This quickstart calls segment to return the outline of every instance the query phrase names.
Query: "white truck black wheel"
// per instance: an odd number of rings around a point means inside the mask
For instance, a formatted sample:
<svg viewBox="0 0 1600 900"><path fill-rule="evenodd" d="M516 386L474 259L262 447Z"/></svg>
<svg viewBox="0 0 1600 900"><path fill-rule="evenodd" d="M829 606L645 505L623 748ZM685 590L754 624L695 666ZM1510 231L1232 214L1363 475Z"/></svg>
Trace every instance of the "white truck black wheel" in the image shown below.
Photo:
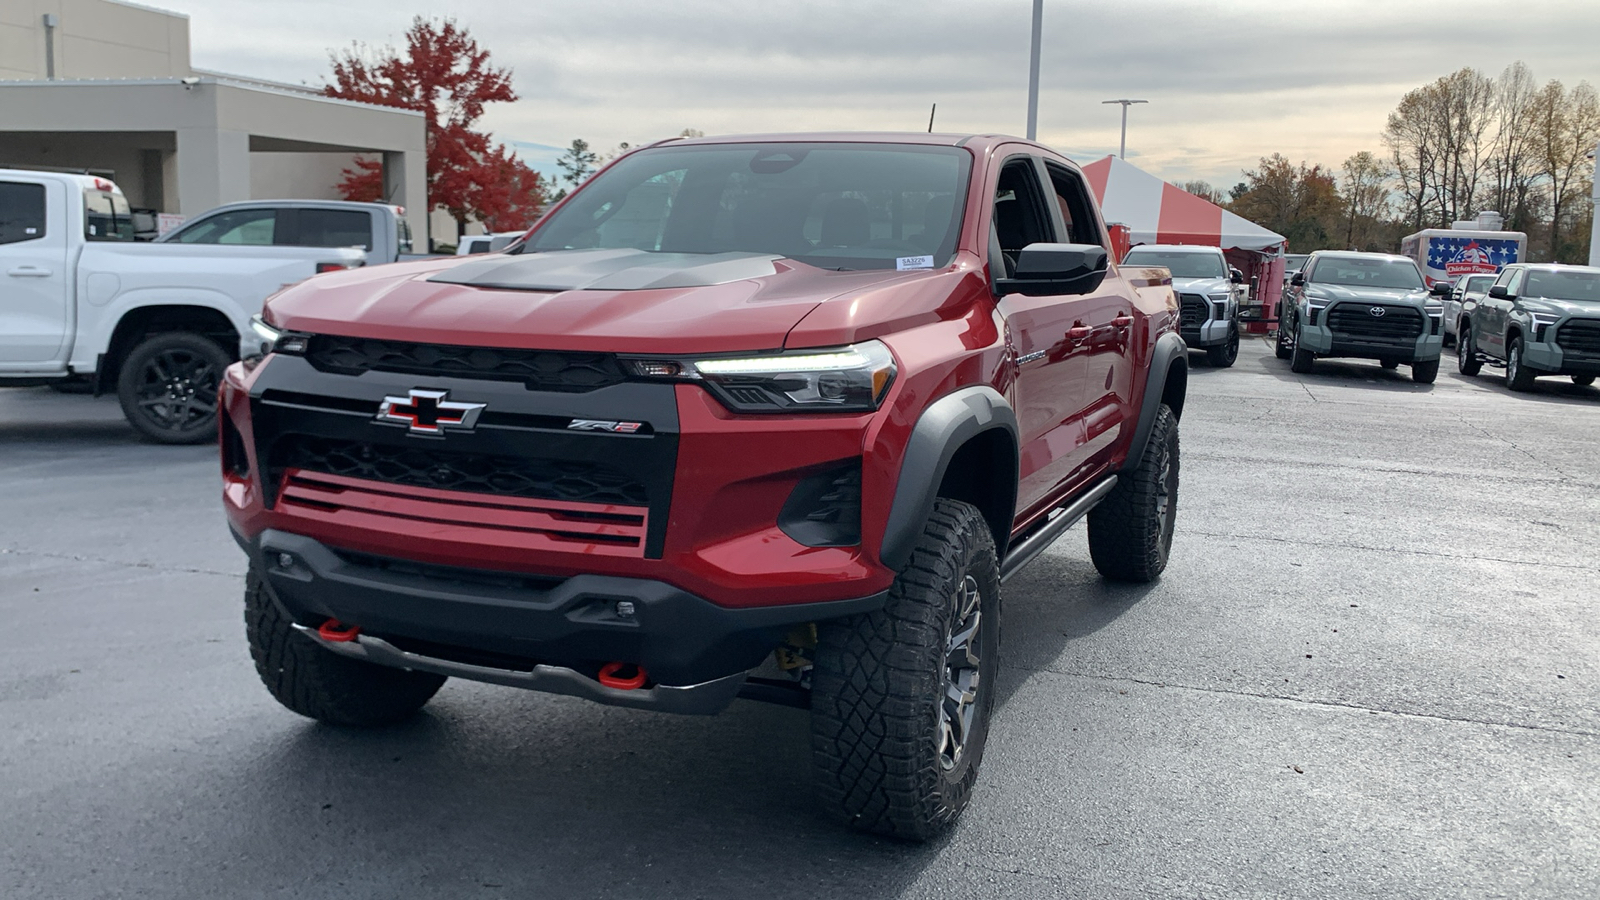
<svg viewBox="0 0 1600 900"><path fill-rule="evenodd" d="M130 424L144 436L159 443L180 444L199 443L216 438L217 391L224 371L230 363L229 357L216 343L200 335L183 332L168 332L151 335L135 346L125 360L118 375L117 391L122 410Z"/></svg>

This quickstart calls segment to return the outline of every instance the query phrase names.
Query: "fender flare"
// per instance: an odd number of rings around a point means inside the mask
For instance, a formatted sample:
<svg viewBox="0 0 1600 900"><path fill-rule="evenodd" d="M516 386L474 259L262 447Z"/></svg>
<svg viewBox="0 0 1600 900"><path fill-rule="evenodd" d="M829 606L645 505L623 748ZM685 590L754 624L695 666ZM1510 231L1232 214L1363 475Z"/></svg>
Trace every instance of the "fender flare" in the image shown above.
<svg viewBox="0 0 1600 900"><path fill-rule="evenodd" d="M1152 351L1148 375L1145 384L1138 422L1122 468L1125 471L1135 468L1140 464L1162 402L1168 377L1174 364L1182 368L1186 388L1188 361L1188 347L1177 333L1168 332L1158 339ZM1173 411L1181 413L1181 408Z"/></svg>
<svg viewBox="0 0 1600 900"><path fill-rule="evenodd" d="M951 393L930 404L920 416L908 440L879 554L884 564L897 571L908 561L918 535L933 509L937 491L957 450L970 439L987 431L998 429L1008 432L1014 447L1020 447L1016 414L1004 397L990 385L974 385Z"/></svg>

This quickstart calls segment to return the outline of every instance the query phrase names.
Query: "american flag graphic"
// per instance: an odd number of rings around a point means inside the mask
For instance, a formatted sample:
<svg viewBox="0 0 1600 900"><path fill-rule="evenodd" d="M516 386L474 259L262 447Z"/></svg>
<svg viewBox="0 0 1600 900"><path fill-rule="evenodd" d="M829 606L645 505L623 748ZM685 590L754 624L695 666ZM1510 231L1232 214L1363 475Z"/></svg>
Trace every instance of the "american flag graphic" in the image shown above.
<svg viewBox="0 0 1600 900"><path fill-rule="evenodd" d="M1498 272L1501 267L1518 261L1518 244L1517 240L1474 237L1451 237L1437 236L1428 238L1427 270L1436 278L1453 278L1466 274Z"/></svg>

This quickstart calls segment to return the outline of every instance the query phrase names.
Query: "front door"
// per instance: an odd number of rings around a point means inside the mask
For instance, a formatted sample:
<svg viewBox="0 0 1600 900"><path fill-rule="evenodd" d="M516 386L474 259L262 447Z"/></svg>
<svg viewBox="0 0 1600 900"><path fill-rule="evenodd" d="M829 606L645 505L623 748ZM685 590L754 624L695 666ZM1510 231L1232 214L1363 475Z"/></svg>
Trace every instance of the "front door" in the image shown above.
<svg viewBox="0 0 1600 900"><path fill-rule="evenodd" d="M61 362L66 358L72 278L69 269L65 186L59 183L8 175L0 184L0 369L28 369Z"/></svg>
<svg viewBox="0 0 1600 900"><path fill-rule="evenodd" d="M1016 365L1014 401L1021 441L1018 513L1023 513L1048 499L1086 439L1081 415L1086 347L1093 330L1070 298L1011 294L1001 297L998 308L1006 322ZM1014 276L1017 253L1030 244L1056 242L1055 217L1051 211L1038 160L1029 154L1006 158L994 183L990 264L1001 276Z"/></svg>
<svg viewBox="0 0 1600 900"><path fill-rule="evenodd" d="M1506 327L1512 301L1486 296L1477 305L1474 315L1475 326L1474 330L1478 348L1500 359L1505 359L1508 351L1505 339ZM1515 297L1520 291L1523 279L1523 269L1511 269L1503 273L1495 284L1504 285L1510 297Z"/></svg>

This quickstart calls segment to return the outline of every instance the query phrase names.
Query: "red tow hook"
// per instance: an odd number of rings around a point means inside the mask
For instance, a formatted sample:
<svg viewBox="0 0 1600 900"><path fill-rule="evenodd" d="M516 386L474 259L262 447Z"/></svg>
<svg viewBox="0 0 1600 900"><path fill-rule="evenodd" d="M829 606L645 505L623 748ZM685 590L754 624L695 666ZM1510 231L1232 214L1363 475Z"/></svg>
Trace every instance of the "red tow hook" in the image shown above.
<svg viewBox="0 0 1600 900"><path fill-rule="evenodd" d="M320 625L317 630L318 636L325 641L334 642L350 642L355 640L360 632L360 626L346 625L334 619L329 619Z"/></svg>
<svg viewBox="0 0 1600 900"><path fill-rule="evenodd" d="M643 668L631 663L617 662L606 663L600 670L597 679L604 686L620 690L633 690L643 687L647 681L647 673ZM625 675L626 670L633 670L632 675Z"/></svg>

